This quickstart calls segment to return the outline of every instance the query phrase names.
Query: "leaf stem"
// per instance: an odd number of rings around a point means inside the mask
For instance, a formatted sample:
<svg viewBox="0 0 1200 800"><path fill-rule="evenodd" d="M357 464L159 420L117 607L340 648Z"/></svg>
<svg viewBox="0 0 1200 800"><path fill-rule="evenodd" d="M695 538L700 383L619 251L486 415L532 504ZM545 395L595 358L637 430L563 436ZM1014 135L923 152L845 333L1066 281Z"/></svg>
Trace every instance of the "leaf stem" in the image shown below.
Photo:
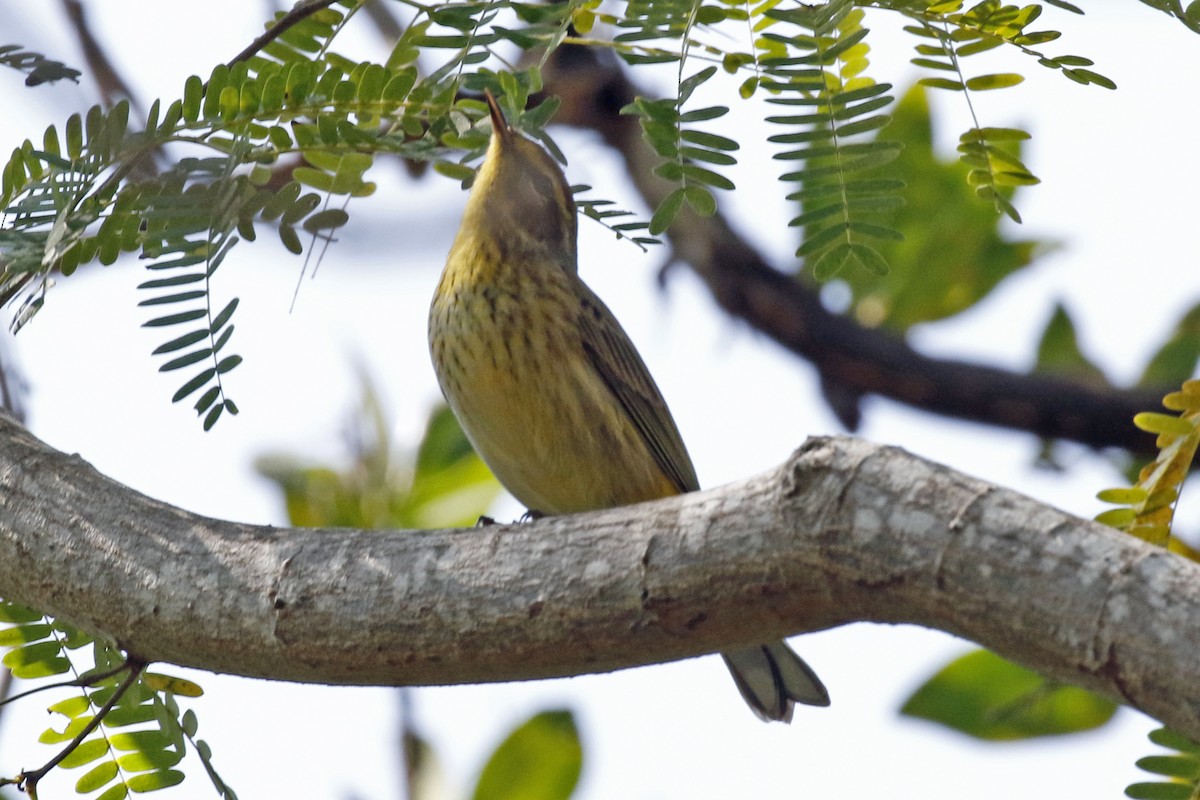
<svg viewBox="0 0 1200 800"><path fill-rule="evenodd" d="M122 665L122 669L129 668L129 673L107 701L69 744L54 757L40 768L31 772L23 772L18 775L16 781L18 787L27 792L32 800L37 800L37 784L48 772L60 763L83 743L86 738L93 733L116 704L137 681L145 671L147 663L129 659Z"/></svg>
<svg viewBox="0 0 1200 800"><path fill-rule="evenodd" d="M286 13L273 23L269 28L242 51L232 58L226 65L231 68L235 65L252 57L273 41L278 38L289 29L310 16L334 4L337 0L312 0L306 4L299 4Z"/></svg>

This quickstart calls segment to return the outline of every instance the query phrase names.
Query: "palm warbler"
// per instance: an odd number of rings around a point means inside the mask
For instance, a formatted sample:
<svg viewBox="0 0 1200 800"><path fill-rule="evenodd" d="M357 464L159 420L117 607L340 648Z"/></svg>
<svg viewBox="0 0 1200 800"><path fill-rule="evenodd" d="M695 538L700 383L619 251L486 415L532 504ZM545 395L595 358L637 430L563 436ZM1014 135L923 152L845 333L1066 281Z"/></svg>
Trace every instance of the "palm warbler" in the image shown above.
<svg viewBox="0 0 1200 800"><path fill-rule="evenodd" d="M474 447L507 489L533 512L560 514L631 504L699 489L690 458L663 398L631 341L608 308L577 276L576 208L564 173L546 151L508 126L492 95L487 95L493 130L486 158L478 173L431 307L429 325L430 351L441 389ZM743 697L760 719L790 721L794 702L828 706L828 694L812 670L781 641L722 654Z"/></svg>

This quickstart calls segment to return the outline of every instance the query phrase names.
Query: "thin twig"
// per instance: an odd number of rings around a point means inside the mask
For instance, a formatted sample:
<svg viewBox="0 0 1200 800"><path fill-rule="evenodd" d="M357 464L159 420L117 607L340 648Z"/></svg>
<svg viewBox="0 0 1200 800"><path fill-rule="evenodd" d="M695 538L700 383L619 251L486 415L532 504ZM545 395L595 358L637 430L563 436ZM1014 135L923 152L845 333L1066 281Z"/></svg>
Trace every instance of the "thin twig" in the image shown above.
<svg viewBox="0 0 1200 800"><path fill-rule="evenodd" d="M272 24L267 30L226 64L231 68L238 63L248 60L289 29L310 16L334 4L338 0L312 0L306 3L302 2L298 4Z"/></svg>
<svg viewBox="0 0 1200 800"><path fill-rule="evenodd" d="M36 789L38 782L52 769L78 748L89 735L94 732L115 705L140 677L148 664L131 660L121 666L131 669L129 673L107 701L69 744L53 758L39 769L32 772L22 772L17 779L19 786L35 800L37 796Z"/></svg>

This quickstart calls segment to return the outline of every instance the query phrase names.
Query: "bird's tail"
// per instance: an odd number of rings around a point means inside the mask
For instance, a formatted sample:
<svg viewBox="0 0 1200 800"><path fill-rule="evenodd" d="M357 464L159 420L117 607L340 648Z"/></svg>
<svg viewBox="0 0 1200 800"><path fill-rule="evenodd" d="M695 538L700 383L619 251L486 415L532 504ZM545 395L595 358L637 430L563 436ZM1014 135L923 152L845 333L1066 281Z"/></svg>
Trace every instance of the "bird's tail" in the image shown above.
<svg viewBox="0 0 1200 800"><path fill-rule="evenodd" d="M827 706L831 703L827 691L815 673L783 640L721 654L734 679L743 698L757 716L765 721L790 722L795 702L816 706Z"/></svg>

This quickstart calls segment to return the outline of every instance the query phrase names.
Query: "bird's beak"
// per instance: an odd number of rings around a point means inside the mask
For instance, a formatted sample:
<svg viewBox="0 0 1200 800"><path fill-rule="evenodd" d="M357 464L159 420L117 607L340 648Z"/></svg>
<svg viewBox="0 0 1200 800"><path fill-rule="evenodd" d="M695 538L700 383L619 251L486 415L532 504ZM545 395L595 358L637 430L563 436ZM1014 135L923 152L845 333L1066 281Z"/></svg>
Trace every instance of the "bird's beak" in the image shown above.
<svg viewBox="0 0 1200 800"><path fill-rule="evenodd" d="M495 98L489 90L485 90L485 98L488 105L493 128L493 132L496 138L503 141L508 139L511 130Z"/></svg>

